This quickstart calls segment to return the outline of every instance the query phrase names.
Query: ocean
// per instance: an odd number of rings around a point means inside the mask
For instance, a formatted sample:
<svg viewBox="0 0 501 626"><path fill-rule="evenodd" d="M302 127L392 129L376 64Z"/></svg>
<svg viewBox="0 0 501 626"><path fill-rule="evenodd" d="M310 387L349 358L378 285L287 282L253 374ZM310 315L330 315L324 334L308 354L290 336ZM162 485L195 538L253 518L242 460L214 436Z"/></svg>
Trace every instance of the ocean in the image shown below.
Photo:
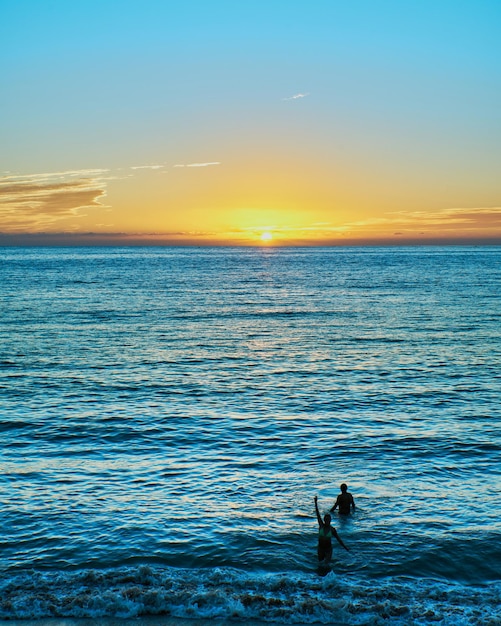
<svg viewBox="0 0 501 626"><path fill-rule="evenodd" d="M169 247L121 248L0 248L0 520L0 620L72 623L73 618L138 619L133 623L176 623L180 619L257 623L501 625L501 408L501 251L500 247L286 248L264 246L253 248ZM355 498L356 509L350 516L333 515L333 523L349 552L335 542L331 570L318 569L316 550L318 531L313 498L317 495L322 514L332 506L344 481Z"/></svg>

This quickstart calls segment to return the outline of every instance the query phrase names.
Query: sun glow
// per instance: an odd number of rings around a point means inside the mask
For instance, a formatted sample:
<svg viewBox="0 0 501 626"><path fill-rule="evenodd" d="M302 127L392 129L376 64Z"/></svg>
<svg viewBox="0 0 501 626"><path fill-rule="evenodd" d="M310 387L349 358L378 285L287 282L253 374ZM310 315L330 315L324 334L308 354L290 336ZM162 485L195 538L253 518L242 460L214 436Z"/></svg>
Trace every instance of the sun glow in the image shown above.
<svg viewBox="0 0 501 626"><path fill-rule="evenodd" d="M272 233L268 231L266 231L262 233L260 238L262 242L267 243L271 242L273 238Z"/></svg>

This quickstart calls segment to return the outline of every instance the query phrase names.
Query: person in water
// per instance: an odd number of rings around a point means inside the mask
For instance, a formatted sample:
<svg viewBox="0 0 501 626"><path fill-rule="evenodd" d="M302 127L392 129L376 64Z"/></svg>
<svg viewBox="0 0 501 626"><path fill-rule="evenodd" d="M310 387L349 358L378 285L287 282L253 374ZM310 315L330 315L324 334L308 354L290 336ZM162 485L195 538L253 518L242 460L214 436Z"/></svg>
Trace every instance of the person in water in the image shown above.
<svg viewBox="0 0 501 626"><path fill-rule="evenodd" d="M341 493L337 497L336 501L330 511L333 512L339 507L339 514L346 515L350 514L351 508L355 511L355 503L352 494L347 491L348 487L345 483L340 485Z"/></svg>
<svg viewBox="0 0 501 626"><path fill-rule="evenodd" d="M340 538L335 528L331 524L331 518L330 514L326 514L322 520L318 507L318 499L316 495L314 498L316 514L319 526L318 547L318 561L327 563L331 560L332 554L332 538L333 536L345 550L350 551Z"/></svg>

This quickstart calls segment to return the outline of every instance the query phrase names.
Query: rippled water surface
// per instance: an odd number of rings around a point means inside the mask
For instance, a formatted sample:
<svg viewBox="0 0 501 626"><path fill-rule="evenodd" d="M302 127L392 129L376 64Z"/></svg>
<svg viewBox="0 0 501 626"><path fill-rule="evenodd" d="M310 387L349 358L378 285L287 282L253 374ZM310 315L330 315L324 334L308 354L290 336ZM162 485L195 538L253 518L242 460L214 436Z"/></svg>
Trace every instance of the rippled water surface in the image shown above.
<svg viewBox="0 0 501 626"><path fill-rule="evenodd" d="M500 248L250 248L206 248L12 249L0 249L1 324L0 328L1 546L0 618L161 614L195 617L368 624L391 620L405 624L442 620L444 624L499 624L501 552L500 301ZM316 524L312 497L318 494L322 511L331 507L342 481L348 483L358 508L349 518L333 520L350 553L335 546L332 572L319 577L316 565Z"/></svg>

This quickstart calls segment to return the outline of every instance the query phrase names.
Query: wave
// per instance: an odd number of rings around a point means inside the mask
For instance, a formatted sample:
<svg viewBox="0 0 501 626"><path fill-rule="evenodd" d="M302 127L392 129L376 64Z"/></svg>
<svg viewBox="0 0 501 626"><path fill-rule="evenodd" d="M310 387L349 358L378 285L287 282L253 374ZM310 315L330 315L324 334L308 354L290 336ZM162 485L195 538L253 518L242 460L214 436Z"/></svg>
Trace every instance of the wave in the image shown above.
<svg viewBox="0 0 501 626"><path fill-rule="evenodd" d="M441 581L392 577L381 580L362 581L334 574L293 572L283 574L256 572L244 572L231 568L197 569L158 568L142 565L134 568L121 568L107 571L91 570L68 572L28 572L0 582L0 619L83 618L132 618L142 616L165 616L196 619L229 619L241 623L251 621L291 623L386 624L390 618L393 624L422 624L438 622L443 625L453 624L488 625L499 624L499 608L501 597L501 585L471 586L445 583Z"/></svg>

